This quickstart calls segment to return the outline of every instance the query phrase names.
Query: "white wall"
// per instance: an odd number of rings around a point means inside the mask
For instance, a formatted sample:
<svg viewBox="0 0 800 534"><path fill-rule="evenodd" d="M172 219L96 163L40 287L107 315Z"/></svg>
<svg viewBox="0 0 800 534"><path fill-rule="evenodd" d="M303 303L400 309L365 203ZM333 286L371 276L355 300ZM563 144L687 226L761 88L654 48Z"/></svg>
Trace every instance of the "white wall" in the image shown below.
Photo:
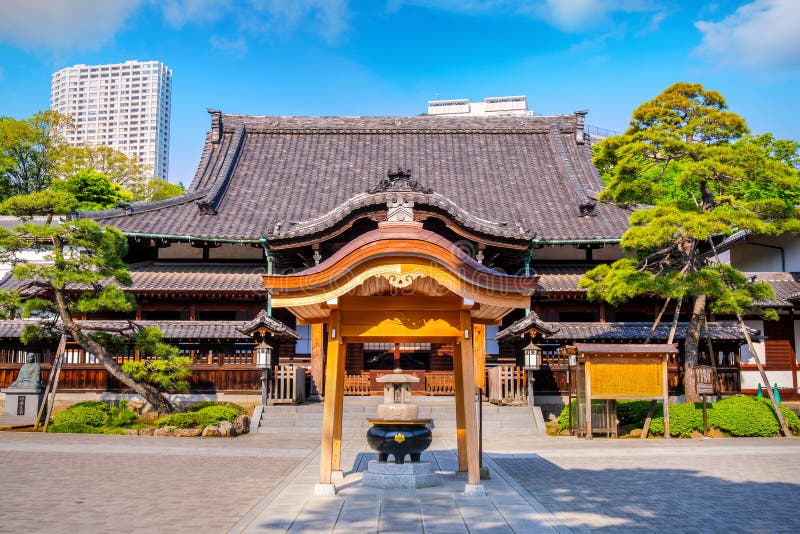
<svg viewBox="0 0 800 534"><path fill-rule="evenodd" d="M768 236L755 236L744 242L734 245L730 250L730 264L739 269L746 272L755 272L759 271L770 272L781 272L781 255L780 250L772 248L754 245L753 243L758 243L784 248L785 272L800 272L800 239L789 234L779 236L774 237Z"/></svg>
<svg viewBox="0 0 800 534"><path fill-rule="evenodd" d="M740 349L741 361L742 364L756 364L755 360L754 360L747 344L743 344ZM755 349L762 365L765 363L765 345L763 341L759 342L754 342ZM764 324L763 320L757 320L744 320L745 324L749 327L758 330L763 334L764 330ZM743 384L742 387L746 387Z"/></svg>
<svg viewBox="0 0 800 534"><path fill-rule="evenodd" d="M776 382L780 388L793 388L792 371L773 371L765 370L771 388ZM759 382L762 386L762 391L765 387L758 370L748 370L741 371L741 389L757 389ZM766 390L764 394L766 397Z"/></svg>
<svg viewBox="0 0 800 534"><path fill-rule="evenodd" d="M795 352L795 357L798 363L800 363L800 320L794 320L794 332L795 348L794 346Z"/></svg>

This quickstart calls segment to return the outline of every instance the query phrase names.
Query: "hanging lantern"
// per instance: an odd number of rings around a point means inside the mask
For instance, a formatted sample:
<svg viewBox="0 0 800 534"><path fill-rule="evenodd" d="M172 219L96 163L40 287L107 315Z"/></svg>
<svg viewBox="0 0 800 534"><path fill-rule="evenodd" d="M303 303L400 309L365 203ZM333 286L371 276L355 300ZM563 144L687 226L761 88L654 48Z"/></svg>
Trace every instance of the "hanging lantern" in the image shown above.
<svg viewBox="0 0 800 534"><path fill-rule="evenodd" d="M270 368L272 365L272 352L273 348L269 345L263 341L255 346L256 360L256 365L261 368Z"/></svg>
<svg viewBox="0 0 800 534"><path fill-rule="evenodd" d="M542 359L542 352L540 347L531 342L523 348L524 360L524 365L525 369L534 371L541 369Z"/></svg>

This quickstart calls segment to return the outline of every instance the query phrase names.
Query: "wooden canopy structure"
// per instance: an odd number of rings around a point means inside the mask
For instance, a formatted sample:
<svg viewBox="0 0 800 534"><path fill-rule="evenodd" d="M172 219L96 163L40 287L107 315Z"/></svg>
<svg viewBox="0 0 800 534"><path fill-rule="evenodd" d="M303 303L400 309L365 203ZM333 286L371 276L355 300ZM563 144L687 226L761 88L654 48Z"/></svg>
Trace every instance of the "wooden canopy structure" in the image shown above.
<svg viewBox="0 0 800 534"><path fill-rule="evenodd" d="M320 479L320 484L331 484L332 472L341 470L341 447L345 344L369 342L444 342L453 344L456 391L457 440L459 469L468 472L468 484L480 484L476 414L472 406L478 376L484 376L482 355L486 324L498 324L505 315L515 309L528 307L537 278L510 276L484 267L447 240L422 228L422 224L383 222L378 230L366 233L317 266L297 274L264 276L264 286L272 292L272 306L287 308L302 322L321 326L312 330L312 337L319 337L327 325L324 343L327 348ZM312 338L312 346L322 346L323 340Z"/></svg>

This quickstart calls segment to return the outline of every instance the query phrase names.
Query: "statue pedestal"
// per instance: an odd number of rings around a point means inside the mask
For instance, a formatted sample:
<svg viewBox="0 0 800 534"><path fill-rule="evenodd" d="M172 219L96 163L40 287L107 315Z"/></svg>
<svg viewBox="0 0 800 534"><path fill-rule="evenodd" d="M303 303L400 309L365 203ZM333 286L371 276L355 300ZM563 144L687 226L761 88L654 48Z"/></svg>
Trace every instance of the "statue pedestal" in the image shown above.
<svg viewBox="0 0 800 534"><path fill-rule="evenodd" d="M4 416L0 421L0 425L33 425L44 397L42 388L6 388L0 390L5 396L5 412Z"/></svg>
<svg viewBox="0 0 800 534"><path fill-rule="evenodd" d="M363 475L363 484L367 486L385 489L411 489L435 486L439 484L438 478L430 462L415 462L399 464L376 461L369 461L367 470Z"/></svg>

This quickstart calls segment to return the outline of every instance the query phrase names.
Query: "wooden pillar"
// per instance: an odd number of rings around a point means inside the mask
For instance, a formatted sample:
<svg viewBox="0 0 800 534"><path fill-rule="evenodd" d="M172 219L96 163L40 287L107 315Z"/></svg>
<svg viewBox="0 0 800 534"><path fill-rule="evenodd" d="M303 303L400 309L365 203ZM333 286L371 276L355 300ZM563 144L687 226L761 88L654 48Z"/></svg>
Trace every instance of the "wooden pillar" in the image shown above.
<svg viewBox="0 0 800 534"><path fill-rule="evenodd" d="M453 346L453 359L455 390L456 418L456 431L457 445L458 467L459 472L465 472L468 468L466 446L467 448L465 418L465 412L463 380L463 371L461 342L457 339Z"/></svg>
<svg viewBox="0 0 800 534"><path fill-rule="evenodd" d="M320 454L320 484L330 484L334 452L335 421L336 405L342 402L342 397L337 398L336 389L339 373L343 374L344 364L344 355L338 340L331 337L334 331L339 336L339 310L332 310L328 330L326 371L325 382L325 393L323 413L322 442ZM341 429L339 429L339 437L341 437Z"/></svg>
<svg viewBox="0 0 800 534"><path fill-rule="evenodd" d="M486 369L485 365L486 359L486 326L483 324L473 324L474 336L474 363L476 386L481 388L486 395Z"/></svg>
<svg viewBox="0 0 800 534"><path fill-rule="evenodd" d="M469 333L469 339L461 339L461 352L463 383L463 403L465 415L464 419L466 434L466 443L468 470L468 485L480 485L480 465L477 420L475 405L475 391L476 387L473 344L474 340L472 320L469 311L461 311L461 331Z"/></svg>
<svg viewBox="0 0 800 534"><path fill-rule="evenodd" d="M669 356L665 354L662 363L663 400L664 434L665 439L671 439L669 413L669 394L668 371L668 364L667 364ZM714 357L712 353L711 357Z"/></svg>
<svg viewBox="0 0 800 534"><path fill-rule="evenodd" d="M591 364L590 357L587 356L585 360L585 390L586 396L585 417L586 423L585 428L585 439L593 439L592 420L591 389L591 380L590 376Z"/></svg>
<svg viewBox="0 0 800 534"><path fill-rule="evenodd" d="M342 430L343 418L344 380L346 370L346 344L339 343L338 347L339 357L334 394L336 401L334 413L333 455L332 457L331 468L333 472L341 471Z"/></svg>
<svg viewBox="0 0 800 534"><path fill-rule="evenodd" d="M315 323L311 325L311 396L322 396L323 390L324 360L324 323Z"/></svg>

